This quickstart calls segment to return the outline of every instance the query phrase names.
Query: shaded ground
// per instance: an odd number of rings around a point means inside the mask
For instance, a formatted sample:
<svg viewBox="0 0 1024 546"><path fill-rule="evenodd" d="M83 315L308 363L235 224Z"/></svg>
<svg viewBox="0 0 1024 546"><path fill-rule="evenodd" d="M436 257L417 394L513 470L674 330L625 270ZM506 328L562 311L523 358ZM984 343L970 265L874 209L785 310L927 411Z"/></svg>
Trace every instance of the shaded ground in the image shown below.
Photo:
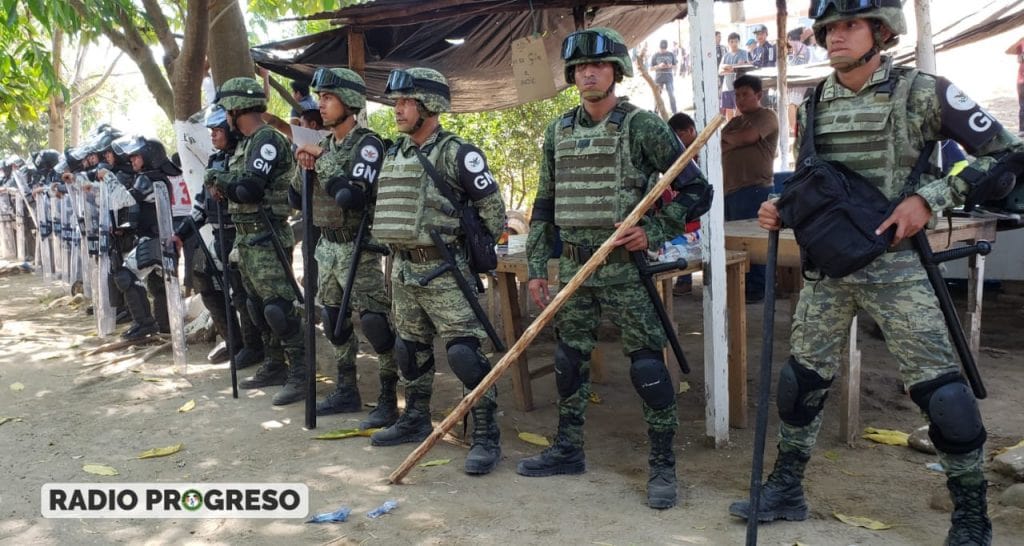
<svg viewBox="0 0 1024 546"><path fill-rule="evenodd" d="M198 542L271 544L290 543L458 544L462 543L735 544L743 542L744 524L726 513L728 503L747 494L752 431L732 430L732 445L717 451L704 446L700 351L699 295L677 297L678 319L692 321L682 342L697 373L688 377L692 390L680 396L681 435L676 439L683 505L660 513L644 507L647 442L637 400L626 375L627 363L612 342L604 346L610 372L609 382L595 387L603 402L590 407L587 429L588 472L581 476L529 480L514 474L515 461L540 449L515 438L518 430L553 436L556 420L554 384L548 377L534 383L538 409L525 414L511 408L509 380L499 382L504 458L492 476L472 478L460 472L465 450L456 441L439 444L425 459L452 458L450 465L413 469L405 486L388 485L385 478L415 446L375 448L364 438L330 441L313 440L315 434L355 426L361 415L321 417L317 431L304 431L302 405L274 409L269 402L274 389L245 392L239 400L231 399L227 366L203 363L208 346L191 346L189 374L176 376L167 354L146 362L103 363L118 353L85 357L84 351L98 345L92 321L82 311L43 305L61 291L31 275L0 278L2 334L0 338L0 416L21 418L0 426L0 469L6 485L0 493L0 542L13 544ZM935 544L947 526L947 513L929 508L931 497L944 494L943 476L924 467L933 458L910 450L862 442L850 450L837 439L834 400L806 481L813 515L808 522L772 524L760 530L763 544ZM312 512L331 511L344 504L354 510L348 523L314 526L292 520L49 520L40 518L40 487L47 482L144 482L304 482L310 487ZM1022 384L1021 298L1012 296L986 301L980 363L991 394L981 405L990 433L990 448L1017 443L1024 429L1018 394ZM895 366L878 340L861 335L864 359L862 408L864 425L910 431L921 422L910 400L899 392ZM994 504L991 508L999 544L1024 533L1024 512ZM435 421L456 404L461 389L443 364L433 405ZM848 526L832 518L833 512L868 517L894 525L889 531L872 531ZM361 357L361 386L366 401L376 397L375 361ZM751 362L757 362L761 305L750 305ZM170 457L136 460L141 451L182 442L186 448ZM363 515L387 499L398 500L396 512L374 521ZM81 469L87 463L108 464L121 472L117 477L92 476ZM531 349L535 364L541 364L553 347L548 342ZM780 302L778 328L786 331L788 303ZM991 473L993 497L1008 483ZM321 371L328 371L326 346L320 342ZM193 399L197 408L184 414L176 409ZM786 354L785 336L778 336L777 355ZM321 394L334 387L321 383Z"/></svg>

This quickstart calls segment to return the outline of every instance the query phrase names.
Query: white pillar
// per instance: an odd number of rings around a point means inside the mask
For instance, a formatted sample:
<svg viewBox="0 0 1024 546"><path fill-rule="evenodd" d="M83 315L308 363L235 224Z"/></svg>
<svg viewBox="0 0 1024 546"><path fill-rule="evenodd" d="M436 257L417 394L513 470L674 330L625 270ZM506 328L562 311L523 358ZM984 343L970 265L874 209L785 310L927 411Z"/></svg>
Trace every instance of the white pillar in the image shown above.
<svg viewBox="0 0 1024 546"><path fill-rule="evenodd" d="M710 212L702 218L702 252L704 263L703 309L704 313L704 356L706 415L706 436L712 439L716 447L723 447L729 440L728 417L728 360L725 271L724 214L724 189L721 165L721 144L717 136L710 140L701 152L700 166L716 192ZM698 128L703 128L719 111L717 51L714 42L714 13L712 0L690 0L688 4L693 70L693 81L696 112L695 121Z"/></svg>

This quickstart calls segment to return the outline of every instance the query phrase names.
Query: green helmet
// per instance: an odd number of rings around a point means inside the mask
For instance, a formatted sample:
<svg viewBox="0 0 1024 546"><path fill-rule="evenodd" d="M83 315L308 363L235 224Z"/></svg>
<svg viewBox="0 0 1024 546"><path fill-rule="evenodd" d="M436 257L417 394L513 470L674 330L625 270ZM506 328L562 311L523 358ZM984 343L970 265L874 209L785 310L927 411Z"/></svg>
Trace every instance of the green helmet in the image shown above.
<svg viewBox="0 0 1024 546"><path fill-rule="evenodd" d="M343 103L350 108L358 110L365 108L366 100L365 96L366 90L364 80L354 71L344 68L318 68L312 79L312 87L316 93L329 93L335 95Z"/></svg>
<svg viewBox="0 0 1024 546"><path fill-rule="evenodd" d="M412 98L420 101L427 110L434 113L450 112L451 108L450 89L444 76L434 69L417 67L405 70L397 69L391 71L388 78L385 93L386 97L391 99L406 98Z"/></svg>
<svg viewBox="0 0 1024 546"><path fill-rule="evenodd" d="M610 28L602 27L595 27L588 30L574 32L565 38L562 45L562 57L565 62L564 68L565 81L570 84L574 84L575 65L593 62L613 62L618 66L622 76L633 77L633 71L628 48L623 37L616 31ZM621 81L621 77L617 77L615 81Z"/></svg>
<svg viewBox="0 0 1024 546"><path fill-rule="evenodd" d="M229 80L222 85L217 93L215 103L228 111L241 110L259 106L266 106L267 98L260 83L255 78L237 77Z"/></svg>
<svg viewBox="0 0 1024 546"><path fill-rule="evenodd" d="M891 31L893 35L889 40L883 42L880 35L876 32L876 41L880 50L884 50L895 46L898 41L898 36L907 32L906 23L903 13L901 0L812 0L809 14L815 21L812 27L817 41L821 46L825 47L826 29L827 25L839 21L858 18L873 19L877 20Z"/></svg>

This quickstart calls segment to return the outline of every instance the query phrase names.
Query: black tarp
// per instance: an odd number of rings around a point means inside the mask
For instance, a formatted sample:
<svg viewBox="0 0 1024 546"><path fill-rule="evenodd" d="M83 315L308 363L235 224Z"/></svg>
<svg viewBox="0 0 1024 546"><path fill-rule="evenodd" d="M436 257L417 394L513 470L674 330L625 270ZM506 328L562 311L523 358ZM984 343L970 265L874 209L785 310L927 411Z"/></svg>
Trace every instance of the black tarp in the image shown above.
<svg viewBox="0 0 1024 546"><path fill-rule="evenodd" d="M364 34L365 68L364 74L370 100L387 103L382 94L386 78L391 69L418 66L434 68L446 76L452 89L452 108L454 112L474 112L505 108L520 104L512 79L511 42L531 34L536 26L542 34L556 87L561 90L565 85L559 51L562 39L574 30L574 21L571 9L538 9L534 12L491 11L454 16L417 23L360 28ZM259 65L291 79L309 79L317 67L348 66L348 27L342 27L313 35L253 47L253 57ZM686 15L685 3L674 4L611 6L598 8L588 16L587 26L609 26L622 33L628 45L633 46L667 22ZM453 45L445 40L463 38L465 43ZM539 0L533 4L544 6Z"/></svg>

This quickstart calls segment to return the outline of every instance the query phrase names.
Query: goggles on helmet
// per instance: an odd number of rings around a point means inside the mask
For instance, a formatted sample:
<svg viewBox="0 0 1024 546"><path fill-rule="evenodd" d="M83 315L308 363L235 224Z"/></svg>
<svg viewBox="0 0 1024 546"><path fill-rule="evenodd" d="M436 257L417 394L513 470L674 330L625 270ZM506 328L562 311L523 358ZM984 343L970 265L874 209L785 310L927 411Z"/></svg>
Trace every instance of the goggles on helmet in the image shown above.
<svg viewBox="0 0 1024 546"><path fill-rule="evenodd" d="M364 85L341 78L327 68L318 68L314 74L311 84L314 89L324 89L345 88L353 90L361 94L365 94L366 90Z"/></svg>
<svg viewBox="0 0 1024 546"><path fill-rule="evenodd" d="M891 7L902 8L902 4L901 0L811 0L808 16L815 19L823 17L830 7L835 9L840 14L847 15L884 7Z"/></svg>
<svg viewBox="0 0 1024 546"><path fill-rule="evenodd" d="M207 110L204 119L204 126L208 128L213 128L222 127L228 123L226 110L222 106L216 105L211 105Z"/></svg>
<svg viewBox="0 0 1024 546"><path fill-rule="evenodd" d="M403 69L394 69L389 74L385 89L385 94L398 93L410 93L417 90L438 95L445 99L450 101L450 90L448 86L440 82L422 78L417 78Z"/></svg>
<svg viewBox="0 0 1024 546"><path fill-rule="evenodd" d="M579 31L571 34L564 39L562 46L562 59L566 61L578 58L591 58L615 55L623 55L628 53L626 46L595 31Z"/></svg>

